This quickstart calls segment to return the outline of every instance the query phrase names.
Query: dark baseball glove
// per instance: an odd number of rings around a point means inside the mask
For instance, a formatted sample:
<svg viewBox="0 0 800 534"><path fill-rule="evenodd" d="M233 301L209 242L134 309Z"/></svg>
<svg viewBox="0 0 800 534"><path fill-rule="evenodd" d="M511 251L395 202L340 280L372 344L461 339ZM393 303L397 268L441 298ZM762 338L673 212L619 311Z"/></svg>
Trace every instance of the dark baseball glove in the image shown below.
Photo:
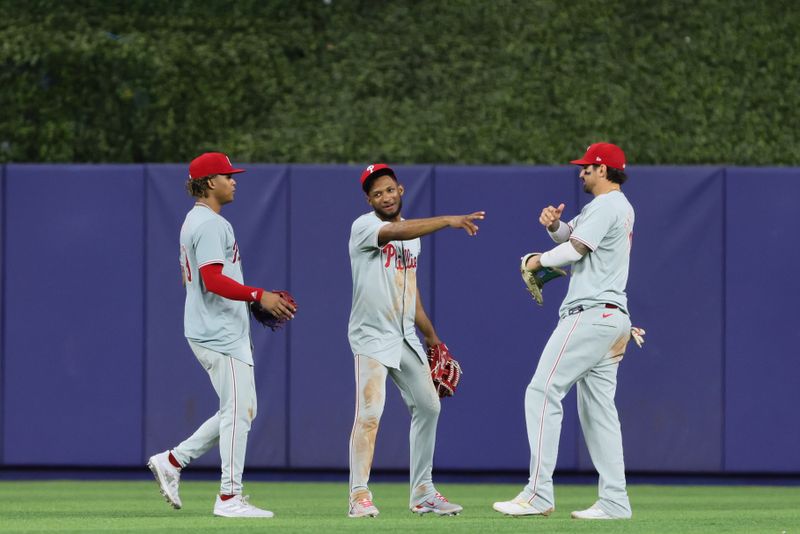
<svg viewBox="0 0 800 534"><path fill-rule="evenodd" d="M548 282L556 278L567 275L566 271L559 268L543 267L535 271L530 270L526 268L527 260L533 256L540 255L541 253L536 252L526 254L522 259L520 267L522 278L528 290L536 302L541 306L543 303L542 288Z"/></svg>
<svg viewBox="0 0 800 534"><path fill-rule="evenodd" d="M462 373L460 365L454 358L452 354L444 343L440 343L429 348L427 354L430 367L432 380L440 398L453 396L460 380Z"/></svg>
<svg viewBox="0 0 800 534"><path fill-rule="evenodd" d="M277 317L261 306L260 302L254 301L249 304L250 312L255 320L262 324L264 327L268 327L274 332L285 325L288 320L289 319ZM280 290L272 291L272 292L277 294L296 309L297 305L291 294L287 291Z"/></svg>

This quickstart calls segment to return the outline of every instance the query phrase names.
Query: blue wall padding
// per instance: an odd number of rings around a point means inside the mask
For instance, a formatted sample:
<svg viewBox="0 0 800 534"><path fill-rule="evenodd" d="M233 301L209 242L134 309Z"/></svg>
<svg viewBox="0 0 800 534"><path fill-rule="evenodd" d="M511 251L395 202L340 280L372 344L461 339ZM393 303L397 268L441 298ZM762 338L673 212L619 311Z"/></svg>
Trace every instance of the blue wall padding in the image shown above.
<svg viewBox="0 0 800 534"><path fill-rule="evenodd" d="M208 378L183 337L183 301L178 255L179 228L193 201L184 191L187 165L8 165L0 173L2 236L2 399L0 465L139 466L152 454L177 445L218 409L218 401ZM800 217L793 203L800 193L800 170L790 168L632 167L624 190L637 211L628 290L633 323L648 330L644 351L631 345L620 368L617 402L622 423L627 468L634 471L728 473L800 473L800 426L797 421L800 339L792 307L800 295L796 238ZM544 307L538 307L524 290L518 269L520 255L554 246L537 220L543 206L564 202L566 220L592 199L582 191L576 167L396 166L404 191L404 216L411 218L486 210L477 238L451 228L423 238L418 277L425 306L440 336L463 363L464 377L456 398L443 400L435 467L456 470L525 470L529 457L522 400L544 344L554 328L568 281L560 279L547 286ZM347 246L351 222L370 209L358 182L361 165L242 165L248 172L237 176L236 201L221 212L233 224L241 250L246 284L291 291L300 305L296 320L278 333L253 326L259 410L249 438L247 465L254 468L345 468L354 407L354 365L346 333L353 291ZM409 415L392 381L387 380L387 401L373 461L376 468L407 468ZM573 391L565 400L558 469L592 470L580 432ZM218 452L212 451L196 464L218 466Z"/></svg>
<svg viewBox="0 0 800 534"><path fill-rule="evenodd" d="M5 215L5 176L7 166L3 165L0 168L0 401L5 406L3 379L5 375L5 365L4 361L5 351L4 333L5 319L5 312L4 308L5 302L4 289L5 273L5 233L7 226ZM4 433L5 429L4 418L4 409L0 408L0 464L2 463L4 442Z"/></svg>
<svg viewBox="0 0 800 534"><path fill-rule="evenodd" d="M135 465L142 459L143 326L144 268L143 168L135 166L89 165L7 165L5 249L4 384L4 465Z"/></svg>
<svg viewBox="0 0 800 534"><path fill-rule="evenodd" d="M443 415L440 422L440 451L438 465L451 468L467 465L488 469L513 469L527 466L529 455L523 403L525 390L533 374L540 352L556 323L558 306L566 291L566 280L555 281L548 289L544 307L540 308L525 290L519 272L520 257L527 252L547 250L554 245L537 221L541 208L548 204L572 203L575 187L574 176L570 168L461 167L444 166L435 168L437 212L463 214L475 211L487 211L476 237L470 237L462 229L448 229L436 235L435 297L437 326L439 333L463 364L464 378L458 396L443 402ZM562 436L561 465L574 469L576 461L576 412L567 405Z"/></svg>
<svg viewBox="0 0 800 534"><path fill-rule="evenodd" d="M647 330L645 350L639 350L632 342L620 367L617 401L623 432L627 469L655 471L718 471L722 469L722 385L723 355L722 351L724 291L722 272L724 263L723 188L723 170L713 167L633 167L628 172L632 177L624 189L636 211L628 292L632 323ZM589 468L591 464L587 453L581 455L581 468Z"/></svg>
<svg viewBox="0 0 800 534"><path fill-rule="evenodd" d="M725 469L732 472L800 472L800 416L800 329L797 325L796 305L800 294L800 277L796 271L800 261L797 234L800 229L800 210L796 207L800 194L800 169L752 168L727 169L726 212L726 266L727 306L725 336L725 404L723 408L725 424Z"/></svg>

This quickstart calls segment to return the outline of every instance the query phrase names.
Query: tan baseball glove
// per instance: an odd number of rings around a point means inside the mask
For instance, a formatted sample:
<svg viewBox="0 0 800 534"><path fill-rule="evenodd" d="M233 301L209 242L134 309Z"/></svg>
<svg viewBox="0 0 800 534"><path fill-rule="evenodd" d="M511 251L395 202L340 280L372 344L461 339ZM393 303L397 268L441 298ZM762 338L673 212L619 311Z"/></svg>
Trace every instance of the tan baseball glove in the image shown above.
<svg viewBox="0 0 800 534"><path fill-rule="evenodd" d="M526 254L522 257L520 267L522 278L529 292L533 298L540 306L543 305L543 300L542 289L545 284L554 279L563 276L567 276L567 272L560 268L542 267L540 269L533 271L526 268L527 261L533 256L540 255L542 253L535 252Z"/></svg>

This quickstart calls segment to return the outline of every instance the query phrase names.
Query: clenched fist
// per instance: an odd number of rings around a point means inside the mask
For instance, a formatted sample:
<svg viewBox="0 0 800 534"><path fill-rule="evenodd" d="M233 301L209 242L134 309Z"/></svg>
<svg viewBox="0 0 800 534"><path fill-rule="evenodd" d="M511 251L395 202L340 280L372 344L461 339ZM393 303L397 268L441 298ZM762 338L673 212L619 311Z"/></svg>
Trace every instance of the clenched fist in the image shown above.
<svg viewBox="0 0 800 534"><path fill-rule="evenodd" d="M550 205L544 208L541 213L539 220L542 225L546 227L549 231L554 232L558 229L560 218L565 206L562 202L557 208Z"/></svg>

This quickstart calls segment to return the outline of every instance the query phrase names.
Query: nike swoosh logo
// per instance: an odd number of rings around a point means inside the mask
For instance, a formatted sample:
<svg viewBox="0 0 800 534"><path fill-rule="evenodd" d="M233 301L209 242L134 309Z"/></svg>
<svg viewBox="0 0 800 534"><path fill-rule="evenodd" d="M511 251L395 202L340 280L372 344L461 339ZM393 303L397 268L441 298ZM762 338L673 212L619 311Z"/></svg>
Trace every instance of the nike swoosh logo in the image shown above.
<svg viewBox="0 0 800 534"><path fill-rule="evenodd" d="M607 318L613 315L612 313L604 313L603 315L602 313L602 318Z"/></svg>

